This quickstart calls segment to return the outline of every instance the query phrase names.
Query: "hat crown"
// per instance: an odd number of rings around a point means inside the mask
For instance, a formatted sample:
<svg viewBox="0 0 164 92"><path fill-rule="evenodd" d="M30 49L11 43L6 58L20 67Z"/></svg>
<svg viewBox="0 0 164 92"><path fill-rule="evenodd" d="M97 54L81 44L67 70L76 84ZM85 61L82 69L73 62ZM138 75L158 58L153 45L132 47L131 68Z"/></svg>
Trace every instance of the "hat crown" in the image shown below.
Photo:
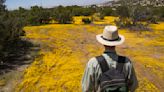
<svg viewBox="0 0 164 92"><path fill-rule="evenodd" d="M107 26L104 28L103 35L102 33L103 38L107 39L108 40L114 40L119 38L118 32L118 28L115 26Z"/></svg>

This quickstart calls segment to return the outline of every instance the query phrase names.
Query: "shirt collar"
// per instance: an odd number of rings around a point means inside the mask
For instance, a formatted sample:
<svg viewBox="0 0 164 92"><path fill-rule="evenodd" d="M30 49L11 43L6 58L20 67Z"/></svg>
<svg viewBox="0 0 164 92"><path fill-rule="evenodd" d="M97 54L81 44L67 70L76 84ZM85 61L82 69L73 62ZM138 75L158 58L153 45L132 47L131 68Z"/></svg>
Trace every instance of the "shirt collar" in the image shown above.
<svg viewBox="0 0 164 92"><path fill-rule="evenodd" d="M104 53L116 53L116 51L114 50L105 50Z"/></svg>

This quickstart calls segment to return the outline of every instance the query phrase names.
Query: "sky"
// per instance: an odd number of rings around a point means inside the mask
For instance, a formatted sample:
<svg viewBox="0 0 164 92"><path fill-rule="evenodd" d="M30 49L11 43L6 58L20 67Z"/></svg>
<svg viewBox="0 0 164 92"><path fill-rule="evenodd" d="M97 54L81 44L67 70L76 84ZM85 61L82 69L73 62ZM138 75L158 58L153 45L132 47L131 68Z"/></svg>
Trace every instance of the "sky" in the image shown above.
<svg viewBox="0 0 164 92"><path fill-rule="evenodd" d="M30 6L38 5L39 6L48 7L52 7L60 5L68 6L69 5L86 5L95 4L102 3L107 1L111 1L109 0L6 0L5 5L6 5L8 9L16 9L21 6L22 7L26 8L30 8Z"/></svg>

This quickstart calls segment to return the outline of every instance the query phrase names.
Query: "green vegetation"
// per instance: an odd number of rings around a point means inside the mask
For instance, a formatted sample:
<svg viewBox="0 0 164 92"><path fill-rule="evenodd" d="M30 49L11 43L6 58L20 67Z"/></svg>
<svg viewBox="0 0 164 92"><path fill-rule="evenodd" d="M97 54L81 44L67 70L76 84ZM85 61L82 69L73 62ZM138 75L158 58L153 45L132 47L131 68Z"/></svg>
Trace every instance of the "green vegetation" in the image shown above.
<svg viewBox="0 0 164 92"><path fill-rule="evenodd" d="M28 20L29 24L34 25L46 24L47 23L47 19L51 18L50 17L50 12L45 10L41 7L35 6L31 7L31 10L29 11L29 15Z"/></svg>
<svg viewBox="0 0 164 92"><path fill-rule="evenodd" d="M64 24L73 23L73 16L92 16L93 20L97 21L97 19L99 20L104 19L105 16L114 16L119 17L119 20L116 21L118 25L118 26L123 27L135 26L139 25L137 24L142 25L138 23L143 21L149 23L157 23L158 20L164 20L164 16L163 11L164 13L164 7L143 6L142 6L139 4L133 5L132 2L133 0L132 1L128 0L123 0L119 3L121 3L121 6L110 7L110 6L99 7L95 5L92 5L87 7L77 6L78 5L70 6L61 6L50 8L44 8L40 6L33 6L28 10L21 7L18 10L10 11L11 15L19 17L23 23L23 24L28 25L38 25L51 23L49 21L53 20L60 24ZM129 21L130 19L130 23ZM145 26L144 24L143 26ZM127 2L129 3L126 3ZM126 20L127 19L129 20Z"/></svg>
<svg viewBox="0 0 164 92"><path fill-rule="evenodd" d="M83 17L82 22L86 24L90 24L92 21L88 18L84 18Z"/></svg>
<svg viewBox="0 0 164 92"><path fill-rule="evenodd" d="M4 4L5 0L0 0L0 60L2 60L6 55L7 57L7 51L3 51L8 49L5 47L10 43L11 43L19 39L20 36L24 35L24 31L22 29L23 24L21 20L21 18L14 16L7 10L6 9Z"/></svg>
<svg viewBox="0 0 164 92"><path fill-rule="evenodd" d="M138 3L134 4L134 1L132 0L123 0L119 3L121 3L121 6L117 7L116 10L118 17L119 15L119 20L116 21L116 24L121 27L126 27L131 28L135 30L149 30L148 25L151 23L157 24L157 21L162 21L163 19L164 8L163 6L159 7L149 6L142 6L142 5ZM145 22L145 24L141 23L144 22Z"/></svg>
<svg viewBox="0 0 164 92"><path fill-rule="evenodd" d="M100 19L102 19L106 16L114 16L115 15L115 11L111 9L113 8L111 7L104 7L100 10L102 11L98 11L100 12Z"/></svg>
<svg viewBox="0 0 164 92"><path fill-rule="evenodd" d="M55 17L53 18L59 22L57 23L64 24L71 23L72 21L72 17L73 17L72 13L70 9L66 9L66 7L60 6L55 9L54 10L53 15L55 15L51 17ZM68 6L68 8L69 8L69 7Z"/></svg>

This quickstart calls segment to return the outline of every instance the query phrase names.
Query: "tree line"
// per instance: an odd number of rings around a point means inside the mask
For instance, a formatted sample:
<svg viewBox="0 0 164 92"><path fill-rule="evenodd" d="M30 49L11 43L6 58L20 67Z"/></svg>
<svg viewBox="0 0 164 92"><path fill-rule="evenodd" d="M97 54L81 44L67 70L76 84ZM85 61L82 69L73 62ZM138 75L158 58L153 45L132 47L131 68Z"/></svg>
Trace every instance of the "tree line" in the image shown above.
<svg viewBox="0 0 164 92"><path fill-rule="evenodd" d="M26 9L21 7L17 10L10 11L10 13L14 16L19 16L19 18L23 18L24 22L24 24L31 25L37 25L44 24L48 23L49 20L53 19L57 21L57 22L61 24L72 23L72 17L75 16L92 16L96 13L99 13L99 17L103 20L104 16L116 16L121 18L119 19L126 18L131 18L134 25L137 21L145 21L154 22L154 23L159 20L164 20L164 7L163 7L143 6L139 5L132 6L127 3L122 3L121 6L113 7L107 6L103 7L99 7L95 5L92 5L87 7L77 6L78 5L72 6L60 6L52 8L44 8L40 6L33 6L29 9Z"/></svg>

